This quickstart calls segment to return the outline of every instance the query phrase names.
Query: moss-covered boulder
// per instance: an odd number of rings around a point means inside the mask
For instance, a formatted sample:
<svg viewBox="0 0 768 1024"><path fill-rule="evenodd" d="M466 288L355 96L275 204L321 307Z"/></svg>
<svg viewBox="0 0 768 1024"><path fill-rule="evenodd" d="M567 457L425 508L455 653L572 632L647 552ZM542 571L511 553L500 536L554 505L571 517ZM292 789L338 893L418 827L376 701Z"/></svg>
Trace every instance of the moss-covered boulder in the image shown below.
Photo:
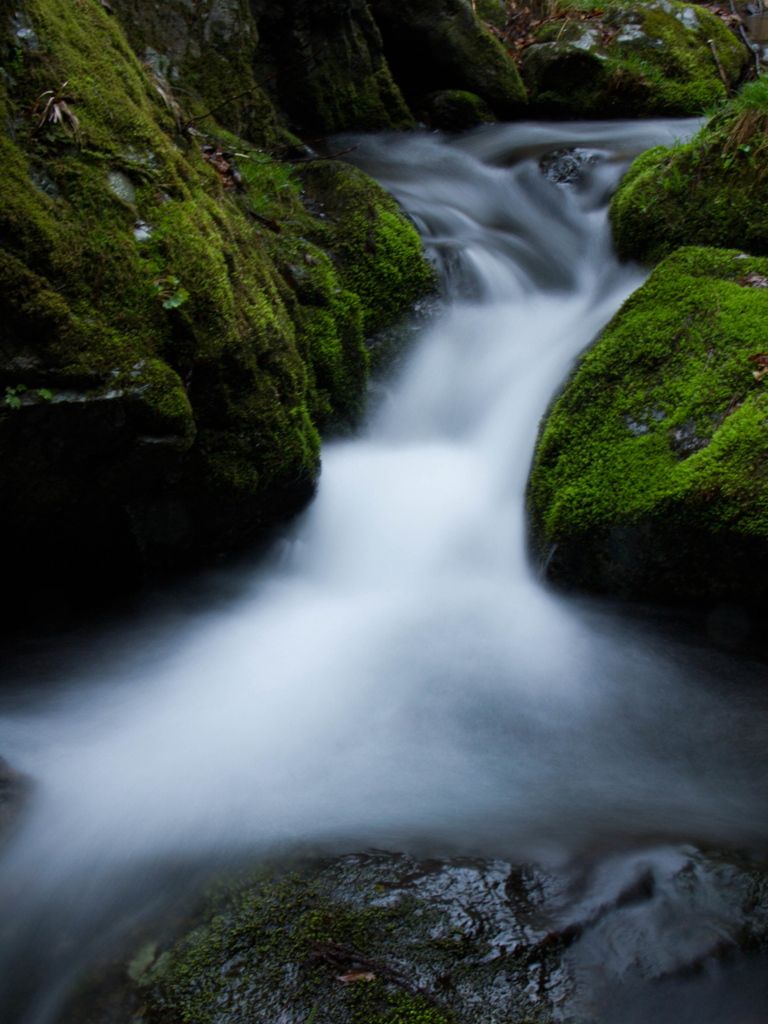
<svg viewBox="0 0 768 1024"><path fill-rule="evenodd" d="M441 90L460 90L478 95L499 118L512 118L524 112L527 97L515 63L502 44L491 33L478 17L468 0L372 0L370 6L382 34L385 54L395 79L409 102L417 108L421 97Z"/></svg>
<svg viewBox="0 0 768 1024"><path fill-rule="evenodd" d="M626 597L704 603L718 597L757 602L768 597L768 382L765 377L768 330L768 261L733 251L685 248L667 258L624 305L576 369L553 408L538 444L530 484L530 504L536 540L548 577L563 584Z"/></svg>
<svg viewBox="0 0 768 1024"><path fill-rule="evenodd" d="M267 87L292 128L300 133L329 134L343 130L373 131L413 127L414 121L393 78L383 52L381 35L365 0L326 0L321 5L307 0L255 0L252 6L258 25L260 44L254 55L256 72L260 81L272 77Z"/></svg>
<svg viewBox="0 0 768 1024"><path fill-rule="evenodd" d="M656 147L636 159L612 200L610 211L616 246L621 256L652 264L681 245L712 245L742 248L755 255L768 255L768 202L764 180L768 165L768 78L764 75L745 86L737 97L716 114L691 141L671 148Z"/></svg>
<svg viewBox="0 0 768 1024"><path fill-rule="evenodd" d="M650 3L608 2L599 17L550 20L535 30L536 43L525 48L522 63L523 79L529 91L532 112L551 117L694 116L726 98L727 90L737 84L752 57L747 48L710 10L669 0L656 0Z"/></svg>
<svg viewBox="0 0 768 1024"><path fill-rule="evenodd" d="M740 948L764 952L768 935L768 900L765 873L743 858L701 853L690 846L631 852L622 859L579 861L577 876L483 857L417 860L405 855L372 852L257 872L235 884L221 882L175 944L161 923L134 932L124 955L90 974L58 1020L63 1024L270 1024L279 1019L288 1024L478 1024L549 1024L553 1021L592 1022L598 1005L601 1020L627 1021L651 991L658 1006L659 987L694 975L707 977L738 958ZM687 925L685 942L668 942L669 917L682 917ZM617 989L620 1003L607 1012L606 1001Z"/></svg>
<svg viewBox="0 0 768 1024"><path fill-rule="evenodd" d="M285 128L314 135L345 130L403 129L414 123L383 58L380 36L364 0L337 0L320 5L294 0L268 4L241 0L211 0L204 4L191 4L183 0L171 0L161 5L139 0L117 0L113 6L137 54L151 64L157 62L171 85L202 101L198 113L213 107L220 123L253 141L276 147L291 140Z"/></svg>
<svg viewBox="0 0 768 1024"><path fill-rule="evenodd" d="M359 1024L457 1024L475 1021L481 1005L483 1019L498 1024L543 1024L552 1019L545 986L529 984L554 970L569 938L551 933L543 922L534 921L545 874L497 861L468 860L417 862L408 856L383 854L357 855L303 866L299 871L249 884L210 907L209 919L165 953L149 946L137 977L144 990L150 1020L165 1024L215 1024L225 1011L228 1021L270 1024L283 1009L286 1020L301 1022L310 1018L320 1024L349 1021Z"/></svg>
<svg viewBox="0 0 768 1024"><path fill-rule="evenodd" d="M451 132L460 132L492 122L496 119L489 107L475 94L460 90L443 90L429 94L421 99L417 109L420 120L431 128Z"/></svg>
<svg viewBox="0 0 768 1024"><path fill-rule="evenodd" d="M418 235L386 194L364 174L346 165L298 174L212 124L207 135L185 131L169 82L137 61L118 23L97 0L29 0L23 5L0 2L0 115L7 128L0 139L4 183L0 198L0 485L3 491L0 536L6 567L21 586L43 580L46 589L88 581L119 587L147 572L190 563L247 540L302 505L312 493L318 465L319 431L353 423L361 408L368 364L364 340L430 286L431 270L422 259Z"/></svg>

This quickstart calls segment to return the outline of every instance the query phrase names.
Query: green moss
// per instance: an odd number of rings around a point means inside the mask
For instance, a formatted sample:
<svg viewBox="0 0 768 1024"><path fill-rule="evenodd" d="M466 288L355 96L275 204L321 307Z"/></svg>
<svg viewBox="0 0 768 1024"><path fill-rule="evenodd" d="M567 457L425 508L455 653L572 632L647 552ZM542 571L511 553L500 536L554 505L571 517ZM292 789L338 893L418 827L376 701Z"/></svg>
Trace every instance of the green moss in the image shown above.
<svg viewBox="0 0 768 1024"><path fill-rule="evenodd" d="M304 178L306 193L324 217L305 224L305 234L329 252L344 287L358 296L361 303L362 326L365 336L369 337L392 322L400 312L434 287L436 275L423 258L418 234L412 224L403 218L395 203L380 186L360 171L345 164L322 163L308 166Z"/></svg>
<svg viewBox="0 0 768 1024"><path fill-rule="evenodd" d="M543 1007L537 1013L523 993L530 965L553 960L559 944L551 941L548 949L510 951L508 956L488 957L490 947L479 929L462 930L453 920L442 894L420 899L412 892L412 878L428 880L437 867L433 861L425 870L413 861L393 855L369 854L316 863L284 877L271 877L265 872L237 886L224 886L212 900L206 921L190 932L154 965L143 965L146 1001L153 1019L169 1024L213 1024L225 1014L236 1020L270 1022L288 1002L294 1018L327 1024L341 1020L356 1024L454 1024L475 1019L476 1007L484 1004L484 1018L496 1024L514 1024L549 1019ZM374 976L354 981L344 977L357 968Z"/></svg>
<svg viewBox="0 0 768 1024"><path fill-rule="evenodd" d="M655 522L678 537L723 532L757 542L768 541L768 390L753 374L757 364L749 357L764 351L768 327L767 261L743 258L741 253L689 248L668 257L611 321L600 340L580 363L552 411L540 439L530 483L531 509L542 550L556 543L570 549L582 543L599 544L617 529Z"/></svg>
<svg viewBox="0 0 768 1024"><path fill-rule="evenodd" d="M495 120L493 113L484 101L474 94L461 90L444 90L439 92L432 93L423 98L420 109L420 116L430 127L451 132L461 132Z"/></svg>
<svg viewBox="0 0 768 1024"><path fill-rule="evenodd" d="M210 123L209 137L182 134L149 69L139 64L117 23L96 0L28 0L23 12L35 34L34 46L19 47L4 4L0 46L14 73L0 80L0 116L11 129L0 138L4 178L0 209L0 303L5 331L0 373L8 386L63 387L80 392L82 402L120 392L137 414L135 429L177 436L189 452L161 484L138 485L138 470L128 467L122 488L115 483L127 454L116 449L115 465L98 471L122 500L183 505L190 556L195 535L199 556L220 543L231 543L296 508L308 495L317 472L321 430L354 424L362 410L367 368L364 336L393 320L432 280L416 233L389 198L362 174L345 167L326 171L331 187L346 187L345 196L325 196L336 212L323 223L303 206L300 180L291 170ZM25 502L38 500L20 474L2 479L7 493L14 494L14 523L25 521ZM78 120L41 124L39 112L53 93ZM166 534L151 536L157 516L143 513L147 559ZM222 162L240 168L242 185L221 172ZM225 527L230 512L239 525Z"/></svg>
<svg viewBox="0 0 768 1024"><path fill-rule="evenodd" d="M527 48L524 57L524 79L531 92L531 102L543 112L571 116L693 116L726 99L726 89L710 46L711 40L730 87L736 84L750 60L747 49L714 14L704 9L667 0L646 4L611 2L601 5L599 18L572 21L567 18L547 24L537 31L538 44Z"/></svg>
<svg viewBox="0 0 768 1024"><path fill-rule="evenodd" d="M610 212L618 252L623 256L653 264L680 245L703 244L743 248L753 254L768 255L768 207L763 179L768 162L766 131L768 125L768 79L763 75L714 116L690 142L671 148L657 147L636 160L612 201Z"/></svg>

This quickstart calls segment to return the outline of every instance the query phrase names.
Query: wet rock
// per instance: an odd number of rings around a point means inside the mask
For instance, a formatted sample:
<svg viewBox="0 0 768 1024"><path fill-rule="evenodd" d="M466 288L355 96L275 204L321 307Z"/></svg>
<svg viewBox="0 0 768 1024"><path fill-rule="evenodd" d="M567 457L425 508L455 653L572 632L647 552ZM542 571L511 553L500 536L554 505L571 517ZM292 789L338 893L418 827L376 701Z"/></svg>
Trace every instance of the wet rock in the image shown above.
<svg viewBox="0 0 768 1024"><path fill-rule="evenodd" d="M768 292L742 282L762 279L768 269L765 259L743 259L743 253L706 249L681 249L661 263L644 286L627 301L574 372L543 429L530 481L530 502L539 547L548 578L557 583L633 599L704 604L727 600L757 603L768 598L768 522L764 513L768 492L768 391L754 360L768 334Z"/></svg>
<svg viewBox="0 0 768 1024"><path fill-rule="evenodd" d="M552 151L542 157L539 162L540 169L546 178L555 184L564 185L571 185L576 183L582 178L586 168L596 161L595 154L589 151L575 148Z"/></svg>
<svg viewBox="0 0 768 1024"><path fill-rule="evenodd" d="M211 1024L225 1011L231 1022L305 1021L310 1012L318 1024L361 1016L375 1022L422 1018L434 1024L485 1020L522 1024L526 1021L593 1021L622 988L679 976L733 954L746 944L756 948L766 941L768 918L764 876L753 868L681 846L615 855L564 873L497 860L466 858L419 860L400 854L362 854L306 865L287 876L269 874L212 903L206 920L168 950L146 941L131 957L130 970L152 1013L169 1022L185 1020Z"/></svg>

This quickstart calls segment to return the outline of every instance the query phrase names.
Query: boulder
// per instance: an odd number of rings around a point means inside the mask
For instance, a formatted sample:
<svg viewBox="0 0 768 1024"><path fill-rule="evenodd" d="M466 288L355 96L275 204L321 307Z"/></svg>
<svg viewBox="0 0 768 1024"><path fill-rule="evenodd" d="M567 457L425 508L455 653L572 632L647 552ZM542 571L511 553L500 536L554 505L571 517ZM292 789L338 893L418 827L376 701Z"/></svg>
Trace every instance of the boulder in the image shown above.
<svg viewBox="0 0 768 1024"><path fill-rule="evenodd" d="M394 77L409 102L436 91L459 90L475 94L488 105L497 118L515 118L525 110L527 98L515 64L505 48L482 23L467 0L372 0L371 9L382 34L385 55Z"/></svg>
<svg viewBox="0 0 768 1024"><path fill-rule="evenodd" d="M736 85L751 59L750 51L710 10L669 0L656 0L650 3L608 3L601 17L551 19L533 31L536 42L523 50L522 73L534 114L555 117L695 116L726 98L727 90Z"/></svg>
<svg viewBox="0 0 768 1024"><path fill-rule="evenodd" d="M534 1021L594 1021L598 1007L623 984L636 1003L664 979L674 993L674 979L717 970L718 960L738 957L738 947L763 943L768 932L764 878L756 868L687 848L664 848L610 857L605 864L584 863L576 876L487 858L417 859L404 855L376 852L299 865L291 874L268 871L211 899L204 919L175 944L145 941L130 961L128 971L152 1020L211 1024L222 1019L268 1024L278 1018L289 1024L305 1022L310 1015L319 1024L355 1019L376 1024L466 1024L481 1019L519 1024ZM687 923L670 937L669 917ZM81 1006L77 1022L93 1020Z"/></svg>
<svg viewBox="0 0 768 1024"><path fill-rule="evenodd" d="M768 255L768 202L765 189L766 156L765 135L768 124L768 79L765 75L745 85L737 97L715 114L691 141L671 148L658 146L636 159L612 200L610 214L616 247L620 255L651 265L682 245L710 245L741 248L754 255Z"/></svg>
<svg viewBox="0 0 768 1024"><path fill-rule="evenodd" d="M623 306L569 378L545 423L535 455L529 490L535 541L548 578L561 585L629 598L690 605L725 600L755 604L768 598L768 398L766 339L768 335L768 262L737 251L683 248L663 261L647 281Z"/></svg>
<svg viewBox="0 0 768 1024"><path fill-rule="evenodd" d="M362 411L367 377L366 339L401 315L433 282L416 230L376 182L346 164L318 170L278 162L207 118L190 132L181 103L156 65L138 62L118 22L97 0L27 0L22 21L15 7L0 0L0 52L9 73L0 80L0 114L11 129L0 138L4 182L0 202L0 487L0 540L4 562L17 591L51 591L104 593L165 570L191 565L254 540L303 506L315 490L321 432L349 429Z"/></svg>
<svg viewBox="0 0 768 1024"><path fill-rule="evenodd" d="M495 120L493 113L487 105L475 94L460 90L443 90L426 95L414 105L420 119L432 128L452 132L461 132Z"/></svg>
<svg viewBox="0 0 768 1024"><path fill-rule="evenodd" d="M252 8L258 27L260 44L253 56L257 77L262 80L274 75L267 88L292 129L301 134L327 135L344 130L370 131L399 130L414 126L414 121L393 78L383 52L381 34L365 0L323 0L319 3L308 0L254 0Z"/></svg>

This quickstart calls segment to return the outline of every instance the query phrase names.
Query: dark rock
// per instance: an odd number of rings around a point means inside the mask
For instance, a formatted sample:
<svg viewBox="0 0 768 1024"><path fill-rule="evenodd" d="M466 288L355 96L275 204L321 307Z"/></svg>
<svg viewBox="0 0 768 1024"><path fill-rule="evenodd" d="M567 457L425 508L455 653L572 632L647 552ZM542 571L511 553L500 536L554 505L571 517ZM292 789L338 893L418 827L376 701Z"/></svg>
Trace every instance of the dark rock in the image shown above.
<svg viewBox="0 0 768 1024"><path fill-rule="evenodd" d="M474 94L459 90L444 90L429 94L413 104L419 116L429 127L450 132L461 132L495 120L494 116L487 104Z"/></svg>
<svg viewBox="0 0 768 1024"><path fill-rule="evenodd" d="M514 62L502 45L482 24L466 0L372 0L371 9L382 34L385 54L394 77L407 99L412 100L435 91L460 90L474 93L487 104L498 118L511 118L523 113L527 98Z"/></svg>
<svg viewBox="0 0 768 1024"><path fill-rule="evenodd" d="M383 53L381 35L365 0L324 0L320 4L307 0L283 0L277 3L255 0L252 5L258 25L260 44L254 56L258 78L276 75L267 87L292 129L300 133L329 134L343 130L372 131L413 127L414 121L391 74Z"/></svg>
<svg viewBox="0 0 768 1024"><path fill-rule="evenodd" d="M211 905L207 919L169 950L151 941L137 951L128 968L152 1013L167 1021L215 1022L223 1006L232 1021L303 1023L310 1012L319 1024L363 1016L370 1021L423 1019L433 1024L476 1021L479 1007L485 1019L513 1022L562 1020L594 1021L602 1003L622 987L656 984L661 979L682 978L705 965L713 966L746 945L763 948L768 932L765 877L755 867L687 848L661 848L612 856L574 871L560 873L488 859L415 860L403 855L380 853L351 856L305 866L291 875L261 878Z"/></svg>
<svg viewBox="0 0 768 1024"><path fill-rule="evenodd" d="M555 184L564 185L571 185L576 183L582 178L587 167L596 161L594 153L576 148L553 151L542 157L539 162L540 169L547 179Z"/></svg>

